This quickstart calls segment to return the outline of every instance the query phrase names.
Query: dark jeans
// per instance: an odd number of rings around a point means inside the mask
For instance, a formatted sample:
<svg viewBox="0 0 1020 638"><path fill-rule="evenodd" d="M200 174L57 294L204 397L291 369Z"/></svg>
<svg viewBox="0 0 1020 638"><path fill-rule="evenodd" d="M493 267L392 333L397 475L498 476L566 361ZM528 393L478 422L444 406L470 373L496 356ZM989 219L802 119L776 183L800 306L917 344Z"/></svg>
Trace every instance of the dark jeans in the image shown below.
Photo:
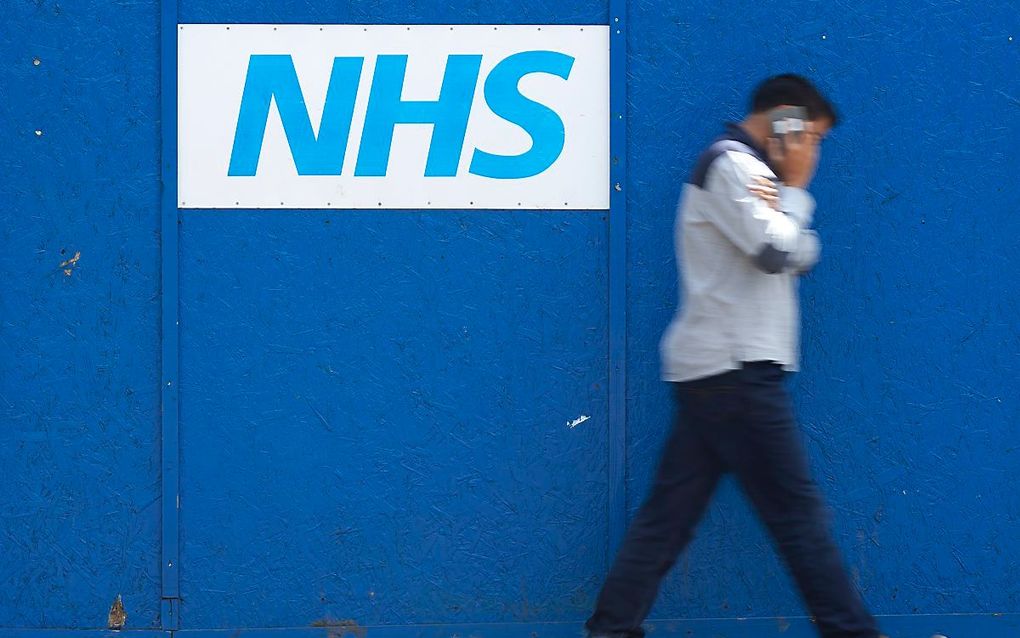
<svg viewBox="0 0 1020 638"><path fill-rule="evenodd" d="M742 369L701 380L676 384L681 413L664 451L651 494L633 521L597 602L595 613L586 625L591 634L627 638L642 638L641 625L656 599L660 583L689 541L723 472L733 472L753 506L773 536L823 637L828 638L876 638L876 625L845 572L840 555L829 530L826 507L810 475L808 462L784 382L785 373L776 363L746 363Z"/></svg>

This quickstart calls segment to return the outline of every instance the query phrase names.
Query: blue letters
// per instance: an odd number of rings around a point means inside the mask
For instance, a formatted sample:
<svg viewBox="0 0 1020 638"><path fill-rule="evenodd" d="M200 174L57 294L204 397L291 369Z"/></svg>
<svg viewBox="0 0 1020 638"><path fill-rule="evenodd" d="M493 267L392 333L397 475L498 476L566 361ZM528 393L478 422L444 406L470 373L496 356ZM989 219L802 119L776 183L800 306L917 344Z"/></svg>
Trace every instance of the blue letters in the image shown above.
<svg viewBox="0 0 1020 638"><path fill-rule="evenodd" d="M363 61L360 57L339 57L334 60L318 135L314 134L291 55L251 55L249 63L228 172L229 176L255 176L265 132L271 101L275 99L298 175L337 175L341 173Z"/></svg>
<svg viewBox="0 0 1020 638"><path fill-rule="evenodd" d="M397 124L433 124L433 133L424 176L455 176L463 145L481 61L481 55L449 55L438 101L401 101L407 61L407 55L380 55L377 59L356 168L354 176L382 176L386 174L394 129Z"/></svg>
<svg viewBox="0 0 1020 638"><path fill-rule="evenodd" d="M559 116L549 108L525 97L519 92L518 83L525 75L539 72L552 74L567 80L575 58L564 54L550 51L529 51L513 55L500 62L489 75L485 84L484 93L488 106L494 113L524 129L532 137L532 147L525 153L514 156L497 155L476 149L471 161L470 172L481 176L500 179L510 179L531 177L548 169L556 160L562 151L565 140L565 131L563 123Z"/></svg>
<svg viewBox="0 0 1020 638"><path fill-rule="evenodd" d="M298 175L341 175L364 61L363 57L340 57L334 58L318 134L314 132L291 55L250 55L228 170L229 176L254 176L257 170L272 102L275 101ZM376 62L354 174L359 177L386 176L395 127L400 124L432 124L432 136L424 173L425 177L453 177L457 174L482 60L482 55L449 55L437 101L413 101L401 99L407 66L407 55L379 55ZM526 51L509 56L494 67L484 82L484 100L495 115L520 127L532 139L531 149L518 155L499 155L475 148L469 168L471 174L494 179L520 179L540 174L555 163L565 146L564 121L549 107L523 96L518 86L523 77L533 73L544 73L568 80L575 58L555 51Z"/></svg>

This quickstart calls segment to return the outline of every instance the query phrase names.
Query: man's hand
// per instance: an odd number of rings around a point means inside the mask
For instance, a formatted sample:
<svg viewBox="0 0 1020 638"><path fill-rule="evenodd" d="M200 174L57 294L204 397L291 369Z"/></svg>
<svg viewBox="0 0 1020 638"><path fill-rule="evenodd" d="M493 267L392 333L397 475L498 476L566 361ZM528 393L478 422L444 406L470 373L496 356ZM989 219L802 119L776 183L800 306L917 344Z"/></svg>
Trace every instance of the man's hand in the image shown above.
<svg viewBox="0 0 1020 638"><path fill-rule="evenodd" d="M779 212L780 200L780 192L774 183L767 177L755 177L755 182L747 186L750 192L761 199L773 209Z"/></svg>
<svg viewBox="0 0 1020 638"><path fill-rule="evenodd" d="M771 161L778 165L784 182L789 186L806 189L814 176L819 157L819 147L820 139L818 134L815 130L815 123L808 120L805 124L805 131L799 133L786 135L782 141L770 137L768 150Z"/></svg>

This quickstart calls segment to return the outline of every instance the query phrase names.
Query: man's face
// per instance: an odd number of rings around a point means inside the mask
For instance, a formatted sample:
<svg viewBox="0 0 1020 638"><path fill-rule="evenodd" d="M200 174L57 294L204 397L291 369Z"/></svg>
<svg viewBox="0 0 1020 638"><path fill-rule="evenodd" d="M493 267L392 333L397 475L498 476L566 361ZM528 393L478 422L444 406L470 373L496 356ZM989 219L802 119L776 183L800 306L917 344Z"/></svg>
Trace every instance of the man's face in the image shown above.
<svg viewBox="0 0 1020 638"><path fill-rule="evenodd" d="M809 120L805 125L806 141L815 145L820 145L827 137L832 127L832 120L828 118L823 118L815 120Z"/></svg>

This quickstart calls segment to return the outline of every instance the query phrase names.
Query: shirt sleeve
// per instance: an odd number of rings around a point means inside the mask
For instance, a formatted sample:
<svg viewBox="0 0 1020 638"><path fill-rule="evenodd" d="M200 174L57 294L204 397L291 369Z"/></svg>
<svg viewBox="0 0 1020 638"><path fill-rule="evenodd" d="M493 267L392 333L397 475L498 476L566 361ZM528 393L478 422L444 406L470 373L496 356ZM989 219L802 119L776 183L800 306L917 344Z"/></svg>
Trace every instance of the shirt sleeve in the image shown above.
<svg viewBox="0 0 1020 638"><path fill-rule="evenodd" d="M709 202L700 214L752 260L759 269L770 274L807 272L817 262L820 252L820 243L817 235L810 227L815 207L815 200L806 190L784 186L780 188L780 211L775 210L748 189L758 176L774 180L775 176L764 163L751 155L730 150L719 156L710 167L705 184Z"/></svg>

